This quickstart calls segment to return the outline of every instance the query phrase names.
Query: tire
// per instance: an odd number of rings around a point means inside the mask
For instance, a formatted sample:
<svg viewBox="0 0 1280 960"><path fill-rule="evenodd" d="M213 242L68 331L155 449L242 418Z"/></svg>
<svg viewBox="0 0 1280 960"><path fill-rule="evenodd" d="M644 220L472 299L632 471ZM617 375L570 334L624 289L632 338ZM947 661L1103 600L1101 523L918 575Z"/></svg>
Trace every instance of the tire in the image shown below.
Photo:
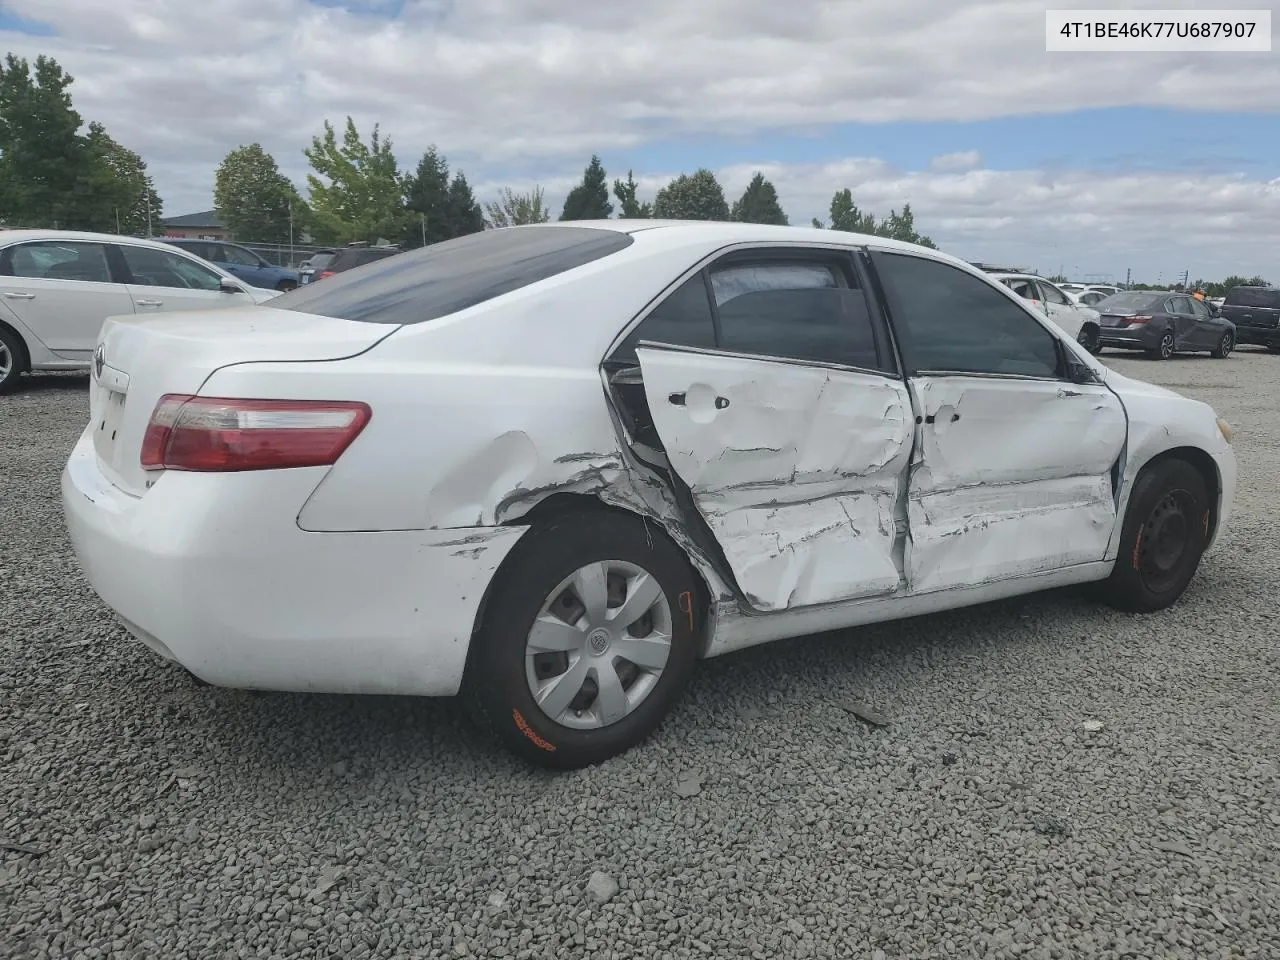
<svg viewBox="0 0 1280 960"><path fill-rule="evenodd" d="M1100 328L1091 323L1086 323L1082 327L1077 339L1080 344L1092 355L1097 355L1101 353L1102 349L1100 338Z"/></svg>
<svg viewBox="0 0 1280 960"><path fill-rule="evenodd" d="M0 325L0 394L10 392L17 387L21 374L25 371L27 364L27 355L25 345L19 335Z"/></svg>
<svg viewBox="0 0 1280 960"><path fill-rule="evenodd" d="M282 292L288 292L297 288L298 284L292 281L282 280L276 285L275 290Z"/></svg>
<svg viewBox="0 0 1280 960"><path fill-rule="evenodd" d="M1119 610L1137 613L1153 612L1167 608L1179 599L1194 576L1207 544L1211 505L1204 478L1191 464L1179 459L1166 459L1147 468L1138 476L1125 516L1117 559L1111 575L1096 588L1098 598Z"/></svg>
<svg viewBox="0 0 1280 960"><path fill-rule="evenodd" d="M1168 329L1163 334L1159 344L1156 348L1148 351L1148 355L1153 359L1160 360L1169 360L1174 355L1176 347L1176 340L1172 329Z"/></svg>
<svg viewBox="0 0 1280 960"><path fill-rule="evenodd" d="M464 685L476 718L510 751L535 765L573 770L598 763L632 748L655 730L674 705L693 673L697 647L700 583L683 552L658 531L637 517L609 512L560 516L527 532L504 563L491 590L469 659ZM620 599L645 596L642 577L649 577L653 600L631 627L600 629L621 606ZM576 576L587 594L602 584L607 610L595 620L580 599ZM617 720L597 693L604 678L610 678ZM534 653L529 646L534 625L538 624L548 652ZM649 670L623 658L623 650L650 659ZM630 642L638 635L649 641L640 648ZM668 634L669 644L651 639Z"/></svg>
<svg viewBox="0 0 1280 960"><path fill-rule="evenodd" d="M1228 331L1224 333L1221 339L1211 352L1211 356L1216 359L1226 359L1231 353L1235 345L1232 333Z"/></svg>
<svg viewBox="0 0 1280 960"><path fill-rule="evenodd" d="M1280 341L1276 341L1268 344L1267 348L1269 352L1280 353Z"/></svg>

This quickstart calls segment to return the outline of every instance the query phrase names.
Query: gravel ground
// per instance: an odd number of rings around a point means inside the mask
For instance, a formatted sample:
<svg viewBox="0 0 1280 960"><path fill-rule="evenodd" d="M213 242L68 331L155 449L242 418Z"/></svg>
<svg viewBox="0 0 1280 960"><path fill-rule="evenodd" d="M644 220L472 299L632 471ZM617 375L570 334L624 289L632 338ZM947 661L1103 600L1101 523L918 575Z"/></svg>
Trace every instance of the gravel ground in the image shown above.
<svg viewBox="0 0 1280 960"><path fill-rule="evenodd" d="M61 525L57 473L87 414L84 377L41 377L0 407L0 843L0 957L791 957L1280 958L1280 702L1276 586L1280 547L1275 480L1280 474L1280 358L1248 350L1229 359L1104 360L1211 402L1236 426L1242 481L1230 533L1175 610L1142 619L1101 609L1066 591L883 627L777 644L704 664L685 703L650 743L602 767L563 776L527 770L488 745L447 701L254 694L197 687L118 630L79 575ZM852 699L872 706L888 724L872 728L847 711Z"/></svg>

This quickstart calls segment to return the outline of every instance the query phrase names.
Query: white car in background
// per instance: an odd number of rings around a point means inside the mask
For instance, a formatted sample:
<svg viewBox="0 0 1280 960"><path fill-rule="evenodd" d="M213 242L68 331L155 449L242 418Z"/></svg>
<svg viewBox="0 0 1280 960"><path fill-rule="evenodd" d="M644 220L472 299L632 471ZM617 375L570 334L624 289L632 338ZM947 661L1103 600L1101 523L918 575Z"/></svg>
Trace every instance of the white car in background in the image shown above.
<svg viewBox="0 0 1280 960"><path fill-rule="evenodd" d="M113 235L51 230L14 230L0 232L0 393L14 388L22 372L88 369L103 321L110 316L221 308L246 301L257 304L276 296L278 291L257 289L197 257L172 246L150 240Z"/></svg>
<svg viewBox="0 0 1280 960"><path fill-rule="evenodd" d="M991 273L990 275L1042 311L1056 324L1085 347L1091 353L1096 354L1100 347L1101 326L1099 312L1078 301L1070 294L1050 281L1035 275L1007 273Z"/></svg>
<svg viewBox="0 0 1280 960"><path fill-rule="evenodd" d="M104 325L91 378L89 422L62 473L62 499L70 537L89 583L142 643L213 685L314 692L469 696L481 718L512 751L545 765L577 768L635 745L663 720L701 659L772 641L1088 582L1103 601L1139 613L1176 603L1227 522L1237 479L1229 429L1208 405L1112 372L1008 288L944 253L870 235L737 223L612 220L490 229L381 260L282 295L270 305L164 318L113 318Z"/></svg>

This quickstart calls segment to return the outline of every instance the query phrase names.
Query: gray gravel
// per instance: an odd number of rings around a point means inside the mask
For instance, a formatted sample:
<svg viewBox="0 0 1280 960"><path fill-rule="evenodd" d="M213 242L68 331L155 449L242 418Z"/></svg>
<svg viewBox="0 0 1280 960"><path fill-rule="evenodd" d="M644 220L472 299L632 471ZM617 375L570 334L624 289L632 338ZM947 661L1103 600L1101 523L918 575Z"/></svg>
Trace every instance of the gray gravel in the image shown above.
<svg viewBox="0 0 1280 960"><path fill-rule="evenodd" d="M703 665L686 702L650 743L605 766L564 776L526 770L473 733L451 702L259 694L198 687L124 636L84 584L62 530L56 477L86 414L85 378L43 376L0 404L0 845L0 957L785 957L1280 958L1280 664L1276 599L1280 560L1280 357L1246 350L1229 360L1113 361L1118 368L1208 400L1237 427L1242 483L1231 534L1175 610L1144 619L1102 610L1069 591L873 629L777 644Z"/></svg>

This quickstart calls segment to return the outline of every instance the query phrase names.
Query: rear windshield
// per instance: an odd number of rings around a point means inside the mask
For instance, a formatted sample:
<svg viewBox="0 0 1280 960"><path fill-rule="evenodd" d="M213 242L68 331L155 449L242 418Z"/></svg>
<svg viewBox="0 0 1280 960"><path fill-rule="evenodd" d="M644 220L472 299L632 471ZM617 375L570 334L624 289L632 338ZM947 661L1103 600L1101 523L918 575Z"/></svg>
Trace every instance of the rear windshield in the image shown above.
<svg viewBox="0 0 1280 960"><path fill-rule="evenodd" d="M1148 292L1122 292L1110 296L1094 305L1094 309L1104 313L1125 314L1154 307L1168 294L1155 294Z"/></svg>
<svg viewBox="0 0 1280 960"><path fill-rule="evenodd" d="M1274 288L1250 287L1237 286L1228 291L1224 301L1224 305L1280 309L1280 289Z"/></svg>
<svg viewBox="0 0 1280 960"><path fill-rule="evenodd" d="M307 285L270 300L272 307L356 321L391 324L415 324L443 317L618 252L634 242L630 234L585 227L537 226L494 229L461 237L388 258L337 275L319 284Z"/></svg>

